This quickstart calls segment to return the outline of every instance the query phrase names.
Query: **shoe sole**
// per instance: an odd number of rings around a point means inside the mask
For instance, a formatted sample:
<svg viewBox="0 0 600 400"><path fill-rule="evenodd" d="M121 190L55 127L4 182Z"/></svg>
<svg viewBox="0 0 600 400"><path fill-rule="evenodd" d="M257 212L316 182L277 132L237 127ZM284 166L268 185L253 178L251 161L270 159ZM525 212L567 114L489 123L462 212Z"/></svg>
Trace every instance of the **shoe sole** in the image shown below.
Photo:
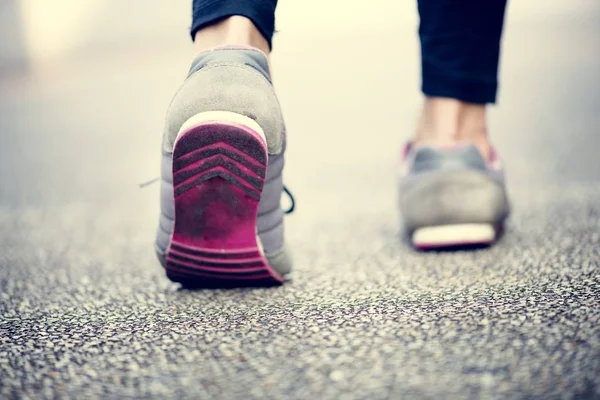
<svg viewBox="0 0 600 400"><path fill-rule="evenodd" d="M416 229L412 234L411 240L415 248L421 250L427 250L454 247L479 246L491 245L496 240L497 230L492 224L478 223L476 224L459 224L423 227Z"/></svg>
<svg viewBox="0 0 600 400"><path fill-rule="evenodd" d="M270 266L264 254L257 233L257 213L266 175L268 158L266 139L260 126L253 119L231 112L219 111L198 114L184 123L175 142L173 154L173 180L175 207L174 229L166 256L165 268L168 278L189 287L273 286L281 284L285 279Z"/></svg>

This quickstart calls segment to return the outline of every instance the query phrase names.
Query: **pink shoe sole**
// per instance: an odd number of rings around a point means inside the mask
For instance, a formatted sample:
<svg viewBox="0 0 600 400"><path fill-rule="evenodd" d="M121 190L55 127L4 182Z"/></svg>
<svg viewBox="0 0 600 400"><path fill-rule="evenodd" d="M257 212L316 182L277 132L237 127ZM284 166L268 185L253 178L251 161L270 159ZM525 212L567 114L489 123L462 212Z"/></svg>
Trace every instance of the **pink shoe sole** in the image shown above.
<svg viewBox="0 0 600 400"><path fill-rule="evenodd" d="M227 121L207 121L188 128L179 134L173 153L173 180L175 207L175 221L171 242L166 255L166 272L169 279L187 286L213 287L250 286L269 286L281 284L285 279L271 268L261 249L256 229L257 213L266 173L268 159L267 148L263 138L250 127Z"/></svg>

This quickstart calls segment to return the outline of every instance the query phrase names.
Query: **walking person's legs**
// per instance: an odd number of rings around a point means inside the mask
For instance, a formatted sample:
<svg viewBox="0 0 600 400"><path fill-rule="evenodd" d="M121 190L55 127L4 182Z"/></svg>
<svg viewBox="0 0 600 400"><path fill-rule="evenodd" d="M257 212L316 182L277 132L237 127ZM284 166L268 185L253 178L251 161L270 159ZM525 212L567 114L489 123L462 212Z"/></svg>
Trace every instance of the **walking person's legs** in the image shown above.
<svg viewBox="0 0 600 400"><path fill-rule="evenodd" d="M425 99L415 139L405 150L406 174L402 180L400 202L405 224L415 245L422 248L493 242L508 213L508 206L501 163L489 142L486 117L486 105L496 101L500 47L506 0L479 1L475 0L417 0L421 21L419 31L422 59L422 89Z"/></svg>
<svg viewBox="0 0 600 400"><path fill-rule="evenodd" d="M162 152L161 213L156 240L156 251L170 279L188 285L265 285L281 283L290 271L290 261L284 245L283 226L283 211L280 206L285 145L285 127L279 104L271 83L268 58L274 26L276 0L194 0L192 34L200 53L193 61L187 78L175 95L168 110Z"/></svg>
<svg viewBox="0 0 600 400"><path fill-rule="evenodd" d="M156 251L170 279L186 284L223 285L272 284L282 282L291 267L283 236L283 211L280 206L285 145L285 128L278 102L271 83L268 57L274 28L276 0L195 0L192 34L200 54L194 59L187 78L174 97L167 114L162 153L161 213L156 242ZM424 104L417 135L404 151L405 173L401 183L401 208L406 225L416 246L426 248L468 243L490 243L509 212L502 167L488 140L484 107L496 99L498 62L505 0L487 1L419 0Z"/></svg>

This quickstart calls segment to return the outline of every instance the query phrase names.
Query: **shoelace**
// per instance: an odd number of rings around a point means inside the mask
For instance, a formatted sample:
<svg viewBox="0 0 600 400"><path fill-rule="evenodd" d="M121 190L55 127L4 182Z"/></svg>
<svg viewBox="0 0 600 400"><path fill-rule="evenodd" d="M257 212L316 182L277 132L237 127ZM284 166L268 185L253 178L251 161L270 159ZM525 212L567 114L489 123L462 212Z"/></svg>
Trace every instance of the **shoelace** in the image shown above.
<svg viewBox="0 0 600 400"><path fill-rule="evenodd" d="M285 214L292 214L295 209L295 205L296 203L294 197L288 188L284 185L283 188L284 191L288 196L290 200L291 204L288 210L284 211Z"/></svg>
<svg viewBox="0 0 600 400"><path fill-rule="evenodd" d="M284 193L289 197L290 201L290 207L286 210L283 212L286 214L290 214L294 212L296 206L296 202L294 197L290 190L284 185L283 188ZM149 180L141 183L139 185L140 188L144 188L153 184L159 181L161 177L156 177L154 178Z"/></svg>

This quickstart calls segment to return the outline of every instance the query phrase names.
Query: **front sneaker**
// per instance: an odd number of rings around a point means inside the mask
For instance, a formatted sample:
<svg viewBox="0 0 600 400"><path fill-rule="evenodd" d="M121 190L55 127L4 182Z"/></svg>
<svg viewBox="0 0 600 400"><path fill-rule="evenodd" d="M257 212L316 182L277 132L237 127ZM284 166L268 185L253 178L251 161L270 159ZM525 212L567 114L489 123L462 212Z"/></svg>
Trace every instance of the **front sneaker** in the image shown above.
<svg viewBox="0 0 600 400"><path fill-rule="evenodd" d="M430 249L459 246L476 245L488 245L494 242L501 231L510 209L506 191L505 176L501 161L493 149L488 160L484 159L477 147L471 144L462 144L449 147L415 146L407 144L403 156L403 175L400 181L400 208L405 227L412 243L418 249Z"/></svg>
<svg viewBox="0 0 600 400"><path fill-rule="evenodd" d="M227 47L201 53L194 61L187 78L175 96L169 108L164 136L161 176L161 212L155 247L158 257L170 279L188 286L262 286L282 283L292 267L284 243L283 211L279 203L283 189L282 172L284 164L285 132L283 117L270 78L267 58L262 52L249 48L233 48Z"/></svg>

